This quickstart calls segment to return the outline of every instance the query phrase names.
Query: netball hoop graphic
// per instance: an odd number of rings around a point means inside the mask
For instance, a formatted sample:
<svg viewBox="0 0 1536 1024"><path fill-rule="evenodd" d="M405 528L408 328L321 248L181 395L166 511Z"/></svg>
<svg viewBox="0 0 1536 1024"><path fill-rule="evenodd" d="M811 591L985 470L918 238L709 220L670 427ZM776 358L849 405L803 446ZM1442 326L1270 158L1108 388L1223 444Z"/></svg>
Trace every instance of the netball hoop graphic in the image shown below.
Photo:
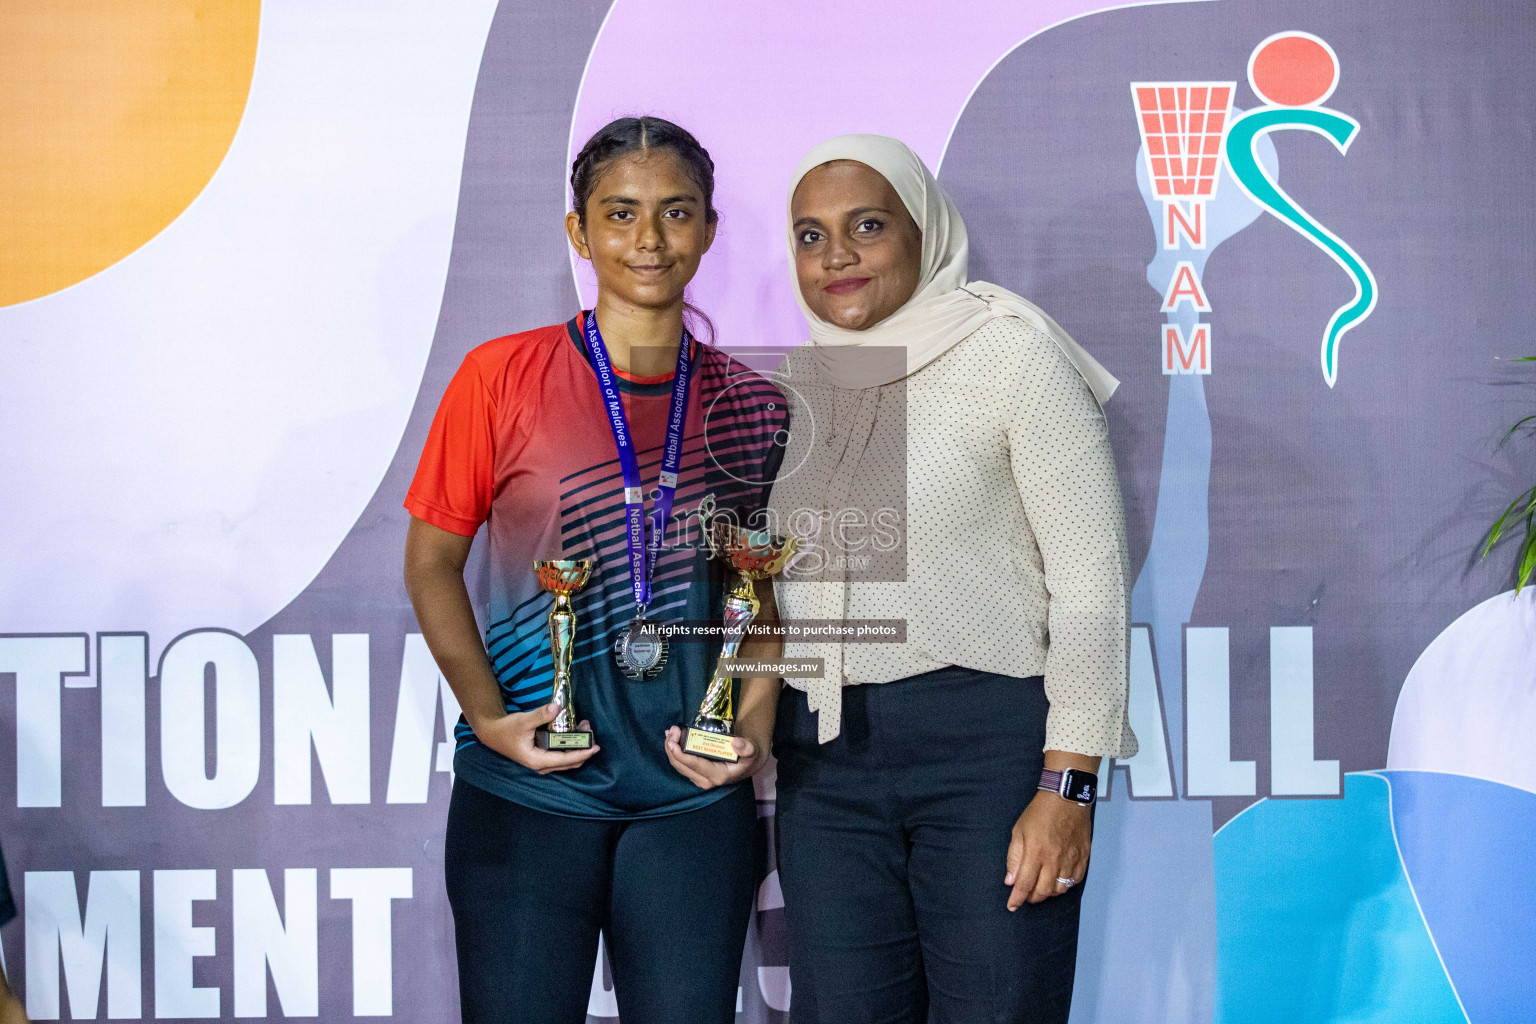
<svg viewBox="0 0 1536 1024"><path fill-rule="evenodd" d="M1192 248L1205 249L1205 203L1215 197L1220 176L1222 143L1229 120L1235 82L1200 82L1144 83L1131 83L1148 175L1155 198L1164 204L1162 245L1166 250L1179 248L1181 234Z"/></svg>

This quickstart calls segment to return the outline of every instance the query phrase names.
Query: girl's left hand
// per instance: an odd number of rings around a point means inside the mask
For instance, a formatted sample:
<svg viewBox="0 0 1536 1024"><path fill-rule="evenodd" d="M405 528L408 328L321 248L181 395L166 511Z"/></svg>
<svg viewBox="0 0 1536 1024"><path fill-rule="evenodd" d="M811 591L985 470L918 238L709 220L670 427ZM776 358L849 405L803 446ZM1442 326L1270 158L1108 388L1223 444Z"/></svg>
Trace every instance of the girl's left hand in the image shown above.
<svg viewBox="0 0 1536 1024"><path fill-rule="evenodd" d="M672 726L665 732L665 745L668 758L675 770L702 789L709 789L750 778L762 764L763 756L758 746L744 736L733 737L732 745L740 760L734 763L720 762L686 753L681 749L682 733L681 726Z"/></svg>

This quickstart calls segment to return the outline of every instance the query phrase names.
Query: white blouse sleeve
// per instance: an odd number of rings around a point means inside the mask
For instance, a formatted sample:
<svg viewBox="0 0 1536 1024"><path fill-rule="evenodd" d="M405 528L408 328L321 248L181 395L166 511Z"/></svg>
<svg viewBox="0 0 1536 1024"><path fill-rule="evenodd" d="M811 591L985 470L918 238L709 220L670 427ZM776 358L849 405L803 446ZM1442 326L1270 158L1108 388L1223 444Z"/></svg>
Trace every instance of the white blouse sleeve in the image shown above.
<svg viewBox="0 0 1536 1024"><path fill-rule="evenodd" d="M1012 473L1042 560L1049 599L1047 619L1048 645L1043 685L1050 704L1045 748L1090 755L1128 757L1138 750L1126 713L1128 693L1128 568L1123 507L1105 419L1086 382L1049 336L1019 319L1006 321L1021 334L1020 365L1010 377L1007 432Z"/></svg>

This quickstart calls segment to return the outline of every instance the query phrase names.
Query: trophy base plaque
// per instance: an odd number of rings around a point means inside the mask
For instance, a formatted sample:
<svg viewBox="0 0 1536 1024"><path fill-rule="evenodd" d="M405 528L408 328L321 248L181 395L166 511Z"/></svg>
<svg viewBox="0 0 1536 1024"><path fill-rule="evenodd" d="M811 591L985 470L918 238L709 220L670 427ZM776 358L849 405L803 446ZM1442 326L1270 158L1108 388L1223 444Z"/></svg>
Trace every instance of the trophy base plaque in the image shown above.
<svg viewBox="0 0 1536 1024"><path fill-rule="evenodd" d="M740 759L732 744L734 737L730 732L720 733L694 727L683 728L683 737L682 750L690 754L725 763L736 763Z"/></svg>
<svg viewBox="0 0 1536 1024"><path fill-rule="evenodd" d="M556 732L538 728L535 732L535 746L545 750L580 750L589 749L593 742L593 733L581 731L569 732Z"/></svg>

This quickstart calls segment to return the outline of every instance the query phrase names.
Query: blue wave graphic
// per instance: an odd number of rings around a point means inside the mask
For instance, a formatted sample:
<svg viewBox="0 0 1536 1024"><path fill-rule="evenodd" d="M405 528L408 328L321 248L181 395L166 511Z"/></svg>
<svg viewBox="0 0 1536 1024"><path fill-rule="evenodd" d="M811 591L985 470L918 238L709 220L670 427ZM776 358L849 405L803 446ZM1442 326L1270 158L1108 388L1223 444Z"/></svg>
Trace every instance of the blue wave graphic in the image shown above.
<svg viewBox="0 0 1536 1024"><path fill-rule="evenodd" d="M1381 772L1390 783L1393 825L1402 859L1427 925L1469 1020L1477 1024L1526 1024L1536 1018L1536 842L1536 793L1466 776L1414 771Z"/></svg>
<svg viewBox="0 0 1536 1024"><path fill-rule="evenodd" d="M1218 1024L1459 1024L1467 1021L1420 910L1393 833L1389 780L1375 774L1347 775L1342 800L1262 800L1231 820L1215 837L1218 932Z"/></svg>

